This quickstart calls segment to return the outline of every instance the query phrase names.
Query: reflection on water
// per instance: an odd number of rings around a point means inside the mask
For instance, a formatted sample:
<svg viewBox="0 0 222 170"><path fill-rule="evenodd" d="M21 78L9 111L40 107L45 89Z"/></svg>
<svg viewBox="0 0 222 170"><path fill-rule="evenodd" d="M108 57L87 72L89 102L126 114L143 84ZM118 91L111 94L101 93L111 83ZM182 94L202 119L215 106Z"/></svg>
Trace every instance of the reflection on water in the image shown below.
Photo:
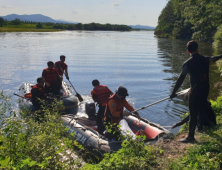
<svg viewBox="0 0 222 170"><path fill-rule="evenodd" d="M121 85L125 86L129 92L128 100L135 108L139 108L168 96L171 92L177 78L180 73L183 62L190 57L186 52L186 41L154 38L153 31L124 32L80 31L63 31L65 32L41 33L0 33L0 40L4 43L0 43L1 58L0 69L0 79L1 89L10 93L17 92L20 85L23 82L35 83L37 77L41 76L42 70L47 67L46 63L50 60L55 61L59 60L59 56L63 54L67 56L66 61L68 68L71 82L77 90L86 100L90 100L90 93L93 88L91 84L93 79L98 79L102 84L106 84L113 92ZM140 115L152 121L167 126L179 121L181 115L188 111L186 103L182 97L172 100L168 100L140 111ZM215 64L211 68L211 92L210 97L213 98L218 94L219 87L218 82L219 72ZM200 43L200 53L204 55L210 55L220 53L213 51L210 44ZM189 87L189 80L188 76L180 90L185 89ZM80 105L80 109L84 112L84 105Z"/></svg>

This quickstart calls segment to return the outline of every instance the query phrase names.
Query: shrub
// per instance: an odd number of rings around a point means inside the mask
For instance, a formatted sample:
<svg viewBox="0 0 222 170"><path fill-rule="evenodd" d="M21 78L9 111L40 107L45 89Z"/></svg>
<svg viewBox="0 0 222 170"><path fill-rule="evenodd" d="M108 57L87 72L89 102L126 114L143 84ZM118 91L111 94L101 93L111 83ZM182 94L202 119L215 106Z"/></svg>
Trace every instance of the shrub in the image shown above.
<svg viewBox="0 0 222 170"><path fill-rule="evenodd" d="M162 155L162 150L160 151L155 148L151 146L144 145L144 140L143 142L142 137L138 137L140 141L135 141L131 139L123 141L121 149L114 153L107 153L102 161L98 164L94 165L90 164L86 164L86 166L82 169L91 170L112 170L116 169L121 170L127 170L136 169L145 170L154 169L158 165L156 159L157 152L161 153Z"/></svg>
<svg viewBox="0 0 222 170"><path fill-rule="evenodd" d="M222 96L218 97L216 101L210 100L212 109L213 109L216 115L222 114L222 97L220 97Z"/></svg>
<svg viewBox="0 0 222 170"><path fill-rule="evenodd" d="M214 40L213 46L217 48L222 47L222 25L220 25L217 30L217 31L214 36L213 38Z"/></svg>
<svg viewBox="0 0 222 170"><path fill-rule="evenodd" d="M0 139L0 169L73 169L78 167L82 164L77 160L75 161L72 156L72 152L66 152L74 147L74 142L65 135L67 131L63 125L61 121L59 113L63 107L62 101L60 102L55 101L51 104L47 104L43 102L42 109L44 112L44 116L38 117L39 113L31 115L27 115L27 111L22 111L20 116L17 115L12 106L13 106L9 97L5 96L2 91L0 95L0 116L1 120Z"/></svg>
<svg viewBox="0 0 222 170"><path fill-rule="evenodd" d="M38 23L36 26L36 28L41 29L43 28L43 24L42 23Z"/></svg>

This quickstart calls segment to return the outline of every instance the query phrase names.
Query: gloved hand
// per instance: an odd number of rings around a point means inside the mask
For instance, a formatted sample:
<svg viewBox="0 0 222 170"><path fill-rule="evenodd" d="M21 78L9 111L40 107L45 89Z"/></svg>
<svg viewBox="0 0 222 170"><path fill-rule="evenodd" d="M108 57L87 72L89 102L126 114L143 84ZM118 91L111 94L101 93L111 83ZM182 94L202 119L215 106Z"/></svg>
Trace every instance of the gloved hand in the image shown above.
<svg viewBox="0 0 222 170"><path fill-rule="evenodd" d="M128 116L132 114L126 111L123 111L123 116Z"/></svg>
<svg viewBox="0 0 222 170"><path fill-rule="evenodd" d="M170 96L171 99L177 96L176 95L175 93L174 93L173 92Z"/></svg>
<svg viewBox="0 0 222 170"><path fill-rule="evenodd" d="M50 83L46 82L45 81L46 86L50 87Z"/></svg>
<svg viewBox="0 0 222 170"><path fill-rule="evenodd" d="M138 112L134 112L134 113L139 120L143 119L141 118Z"/></svg>
<svg viewBox="0 0 222 170"><path fill-rule="evenodd" d="M66 76L66 79L69 80L69 76Z"/></svg>

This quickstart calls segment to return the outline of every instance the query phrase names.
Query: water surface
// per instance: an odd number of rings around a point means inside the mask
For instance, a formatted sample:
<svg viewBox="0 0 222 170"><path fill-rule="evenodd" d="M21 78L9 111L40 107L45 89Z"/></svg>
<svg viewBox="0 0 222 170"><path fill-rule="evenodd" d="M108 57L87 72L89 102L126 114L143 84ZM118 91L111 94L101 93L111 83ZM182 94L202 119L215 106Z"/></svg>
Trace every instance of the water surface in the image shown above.
<svg viewBox="0 0 222 170"><path fill-rule="evenodd" d="M129 95L128 100L136 109L166 97L170 95L177 78L180 72L183 62L190 57L186 52L186 41L179 40L161 39L154 37L153 31L114 32L110 31L105 32L101 31L65 31L63 32L41 33L0 33L0 54L1 58L0 69L0 89L10 94L17 92L22 82L35 83L37 77L41 76L42 70L47 67L47 61L58 61L61 54L66 55L66 62L68 65L69 77L78 92L85 98L89 99L92 88L91 83L93 79L98 79L101 83L106 85L114 92L120 85L124 86L128 89ZM139 112L141 116L146 118L150 121L166 126L172 125L181 119L180 116L188 112L187 103L181 98L177 98L173 100L168 100L148 108ZM215 64L211 68L211 91L210 98L215 98L219 93L220 86L218 84L220 74ZM211 45L206 43L200 43L200 53L204 55L210 55L217 54L221 51L213 51ZM189 87L189 79L187 78L180 90L185 89ZM179 131L177 127L173 132Z"/></svg>

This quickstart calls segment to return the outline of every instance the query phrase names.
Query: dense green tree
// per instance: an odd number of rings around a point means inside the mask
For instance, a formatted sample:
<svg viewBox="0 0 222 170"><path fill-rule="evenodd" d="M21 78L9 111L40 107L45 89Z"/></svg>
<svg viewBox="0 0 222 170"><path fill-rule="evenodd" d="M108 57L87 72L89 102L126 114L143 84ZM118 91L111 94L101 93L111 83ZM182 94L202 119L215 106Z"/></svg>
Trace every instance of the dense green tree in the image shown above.
<svg viewBox="0 0 222 170"><path fill-rule="evenodd" d="M21 24L21 20L20 19L16 19L12 21L11 21L13 25L20 25Z"/></svg>
<svg viewBox="0 0 222 170"><path fill-rule="evenodd" d="M4 19L0 17L0 26L3 27L5 20Z"/></svg>
<svg viewBox="0 0 222 170"><path fill-rule="evenodd" d="M176 21L176 16L174 14L174 10L172 1L169 1L166 6L162 11L159 17L158 18L158 25L155 32L155 35L163 37L168 37L172 35L172 31L174 27L175 19Z"/></svg>
<svg viewBox="0 0 222 170"><path fill-rule="evenodd" d="M54 27L52 28L57 29L64 29L66 25L62 24L56 24L52 26Z"/></svg>
<svg viewBox="0 0 222 170"><path fill-rule="evenodd" d="M76 23L76 29L78 30L82 30L83 28L83 27L82 23L78 23L77 25Z"/></svg>
<svg viewBox="0 0 222 170"><path fill-rule="evenodd" d="M158 25L155 31L155 35L162 37L172 37L185 39L189 39L191 38L196 40L212 42L217 29L222 23L222 0L169 0L166 6L161 13L158 19Z"/></svg>
<svg viewBox="0 0 222 170"><path fill-rule="evenodd" d="M36 28L41 29L43 28L43 24L41 23L37 23Z"/></svg>
<svg viewBox="0 0 222 170"><path fill-rule="evenodd" d="M214 45L213 43L214 47L219 48L221 48L222 46L222 23L218 28L216 33L215 34L213 38L214 38Z"/></svg>
<svg viewBox="0 0 222 170"><path fill-rule="evenodd" d="M76 28L74 24L71 24L67 26L67 30L76 30Z"/></svg>

